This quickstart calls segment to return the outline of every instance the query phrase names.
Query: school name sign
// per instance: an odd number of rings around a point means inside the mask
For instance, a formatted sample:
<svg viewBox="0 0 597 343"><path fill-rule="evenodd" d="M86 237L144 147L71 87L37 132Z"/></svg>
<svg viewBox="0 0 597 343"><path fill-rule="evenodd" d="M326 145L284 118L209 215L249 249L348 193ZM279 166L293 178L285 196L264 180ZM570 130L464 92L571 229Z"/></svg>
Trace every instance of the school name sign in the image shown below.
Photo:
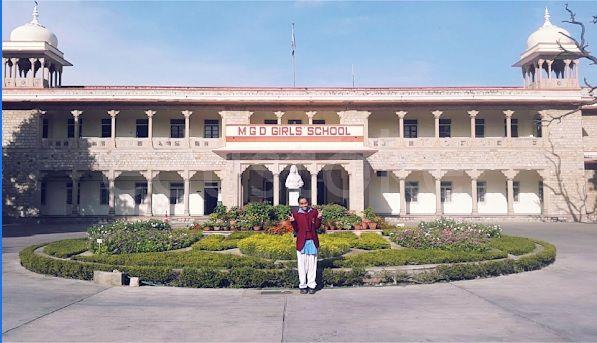
<svg viewBox="0 0 597 343"><path fill-rule="evenodd" d="M226 128L226 140L229 142L254 142L275 141L286 142L293 141L316 142L329 142L333 141L348 142L363 141L364 133L364 129L362 125L228 125Z"/></svg>

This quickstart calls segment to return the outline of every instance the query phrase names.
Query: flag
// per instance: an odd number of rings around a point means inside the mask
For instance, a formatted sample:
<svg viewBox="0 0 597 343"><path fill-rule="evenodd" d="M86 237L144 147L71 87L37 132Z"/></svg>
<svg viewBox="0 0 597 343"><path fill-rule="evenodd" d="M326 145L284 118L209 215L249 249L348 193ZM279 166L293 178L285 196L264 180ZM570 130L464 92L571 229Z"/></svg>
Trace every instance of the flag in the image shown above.
<svg viewBox="0 0 597 343"><path fill-rule="evenodd" d="M294 58L296 48L296 44L294 30L294 23L292 23L292 27L291 42L291 53Z"/></svg>

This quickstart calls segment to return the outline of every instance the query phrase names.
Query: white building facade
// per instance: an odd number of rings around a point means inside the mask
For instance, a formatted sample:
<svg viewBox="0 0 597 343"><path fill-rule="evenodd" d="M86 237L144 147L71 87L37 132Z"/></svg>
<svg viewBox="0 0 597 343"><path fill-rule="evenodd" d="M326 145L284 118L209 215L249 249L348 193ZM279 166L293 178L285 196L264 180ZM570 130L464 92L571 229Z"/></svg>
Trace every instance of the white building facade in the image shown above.
<svg viewBox="0 0 597 343"><path fill-rule="evenodd" d="M544 25L529 37L526 50L515 65L522 70L523 87L419 88L263 88L62 86L62 68L70 65L58 48L57 37L40 24L35 10L33 21L14 30L9 41L3 42L3 208L5 217L97 217L164 216L196 219L210 213L219 202L227 206L241 206L252 201L266 201L276 204L288 202L284 181L291 165L296 165L305 184L300 192L317 204L339 203L358 213L369 206L383 216L405 220L440 216L479 219L564 220L593 220L593 159L597 151L597 111L589 105L593 99L579 87L578 61L572 56L562 56L558 43L574 51L575 47L546 16Z"/></svg>

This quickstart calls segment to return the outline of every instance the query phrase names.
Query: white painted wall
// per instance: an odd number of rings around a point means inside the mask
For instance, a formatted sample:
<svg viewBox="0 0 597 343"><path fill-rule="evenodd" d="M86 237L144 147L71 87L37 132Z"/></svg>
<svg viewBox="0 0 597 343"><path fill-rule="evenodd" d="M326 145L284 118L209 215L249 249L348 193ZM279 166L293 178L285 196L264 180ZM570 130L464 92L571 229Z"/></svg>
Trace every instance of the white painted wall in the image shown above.
<svg viewBox="0 0 597 343"><path fill-rule="evenodd" d="M478 202L478 212L481 214L507 214L507 203L506 184L506 180L502 173L497 171L486 171L479 177L478 181L484 181L487 183L486 202Z"/></svg>
<svg viewBox="0 0 597 343"><path fill-rule="evenodd" d="M385 214L400 214L400 199L399 182L391 172L387 172L387 176L380 177L373 171L368 188L368 203L371 208L373 208L376 213Z"/></svg>
<svg viewBox="0 0 597 343"><path fill-rule="evenodd" d="M540 177L535 172L521 171L514 180L520 182L520 188L519 201L513 204L514 213L521 214L540 214L542 211L539 195L539 185Z"/></svg>
<svg viewBox="0 0 597 343"><path fill-rule="evenodd" d="M465 176L445 176L442 181L452 181L452 198L450 202L443 203L443 213L448 214L470 214L472 211L472 198L470 193L471 187L470 177Z"/></svg>
<svg viewBox="0 0 597 343"><path fill-rule="evenodd" d="M406 180L406 182L413 181L419 181L419 194L416 202L407 202L407 213L412 214L434 214L436 210L435 182L432 176L426 172L415 171L410 174Z"/></svg>

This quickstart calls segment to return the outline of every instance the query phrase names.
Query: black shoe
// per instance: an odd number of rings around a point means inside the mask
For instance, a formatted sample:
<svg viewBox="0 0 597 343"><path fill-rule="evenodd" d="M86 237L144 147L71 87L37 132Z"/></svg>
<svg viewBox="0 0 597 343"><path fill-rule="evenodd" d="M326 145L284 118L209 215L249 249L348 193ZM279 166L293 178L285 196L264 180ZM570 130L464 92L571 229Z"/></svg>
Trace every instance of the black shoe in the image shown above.
<svg viewBox="0 0 597 343"><path fill-rule="evenodd" d="M317 291L313 288L309 288L308 290L308 294L315 294L316 292Z"/></svg>
<svg viewBox="0 0 597 343"><path fill-rule="evenodd" d="M300 294L307 294L308 292L307 288L301 288L300 290Z"/></svg>

